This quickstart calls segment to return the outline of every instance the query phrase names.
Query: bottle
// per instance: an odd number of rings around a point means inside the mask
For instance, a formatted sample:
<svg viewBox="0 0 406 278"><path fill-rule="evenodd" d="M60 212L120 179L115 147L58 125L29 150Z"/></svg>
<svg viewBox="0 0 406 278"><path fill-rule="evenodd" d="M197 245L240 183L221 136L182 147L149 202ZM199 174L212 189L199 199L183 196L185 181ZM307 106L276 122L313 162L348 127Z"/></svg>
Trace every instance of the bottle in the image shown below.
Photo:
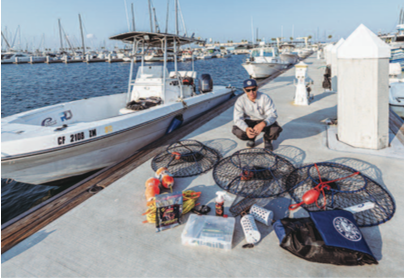
<svg viewBox="0 0 406 278"><path fill-rule="evenodd" d="M216 191L217 196L215 206L215 210L216 216L223 216L224 214L224 197L226 193L227 192L222 191L218 191L217 193Z"/></svg>

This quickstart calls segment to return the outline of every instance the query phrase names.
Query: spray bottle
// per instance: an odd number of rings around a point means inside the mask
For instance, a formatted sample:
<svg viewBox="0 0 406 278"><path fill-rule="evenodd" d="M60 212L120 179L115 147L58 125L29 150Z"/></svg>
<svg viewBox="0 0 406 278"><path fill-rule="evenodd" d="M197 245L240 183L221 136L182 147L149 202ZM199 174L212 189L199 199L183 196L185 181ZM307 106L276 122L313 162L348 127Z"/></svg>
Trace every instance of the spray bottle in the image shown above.
<svg viewBox="0 0 406 278"><path fill-rule="evenodd" d="M216 192L217 196L216 200L215 207L216 216L223 216L224 214L224 197L226 194L227 193L223 191L220 191Z"/></svg>

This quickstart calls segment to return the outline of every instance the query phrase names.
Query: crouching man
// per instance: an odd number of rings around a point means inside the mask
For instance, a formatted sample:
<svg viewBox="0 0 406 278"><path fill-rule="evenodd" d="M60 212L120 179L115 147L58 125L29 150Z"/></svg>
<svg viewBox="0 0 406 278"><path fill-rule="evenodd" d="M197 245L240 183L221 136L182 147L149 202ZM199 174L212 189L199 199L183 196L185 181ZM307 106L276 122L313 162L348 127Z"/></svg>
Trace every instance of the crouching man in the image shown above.
<svg viewBox="0 0 406 278"><path fill-rule="evenodd" d="M276 123L277 115L275 105L272 100L268 95L257 91L258 87L256 81L252 79L244 80L243 86L244 90L244 94L239 97L236 102L234 108L234 124L232 132L236 137L247 142L247 147L251 148L255 147L255 138L262 132L264 132L263 138L264 140L264 147L270 150L273 150L272 141L277 139L282 130L282 128Z"/></svg>

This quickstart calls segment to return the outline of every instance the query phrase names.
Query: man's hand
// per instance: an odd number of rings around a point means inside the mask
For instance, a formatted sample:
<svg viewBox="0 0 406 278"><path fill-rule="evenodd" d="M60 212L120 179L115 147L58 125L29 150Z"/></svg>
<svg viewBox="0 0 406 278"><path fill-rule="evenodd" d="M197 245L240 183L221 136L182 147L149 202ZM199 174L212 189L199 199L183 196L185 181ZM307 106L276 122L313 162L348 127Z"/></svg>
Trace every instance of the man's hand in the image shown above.
<svg viewBox="0 0 406 278"><path fill-rule="evenodd" d="M263 122L258 123L253 129L256 135L259 135L266 126L266 124L263 120Z"/></svg>
<svg viewBox="0 0 406 278"><path fill-rule="evenodd" d="M253 128L248 127L246 130L246 133L247 135L250 139L255 138L257 134L255 132Z"/></svg>

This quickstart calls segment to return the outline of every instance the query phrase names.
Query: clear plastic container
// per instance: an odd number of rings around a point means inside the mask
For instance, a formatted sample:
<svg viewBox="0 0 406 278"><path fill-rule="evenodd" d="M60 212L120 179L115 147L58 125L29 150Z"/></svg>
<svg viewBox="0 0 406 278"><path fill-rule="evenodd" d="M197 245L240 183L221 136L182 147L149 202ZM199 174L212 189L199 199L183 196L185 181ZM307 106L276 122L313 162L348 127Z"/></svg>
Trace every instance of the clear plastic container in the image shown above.
<svg viewBox="0 0 406 278"><path fill-rule="evenodd" d="M181 236L183 245L200 246L205 246L222 249L231 250L232 246L232 241L235 225L235 218L231 217L226 218L214 216L201 216L193 214L190 215L187 223L183 231Z"/></svg>

